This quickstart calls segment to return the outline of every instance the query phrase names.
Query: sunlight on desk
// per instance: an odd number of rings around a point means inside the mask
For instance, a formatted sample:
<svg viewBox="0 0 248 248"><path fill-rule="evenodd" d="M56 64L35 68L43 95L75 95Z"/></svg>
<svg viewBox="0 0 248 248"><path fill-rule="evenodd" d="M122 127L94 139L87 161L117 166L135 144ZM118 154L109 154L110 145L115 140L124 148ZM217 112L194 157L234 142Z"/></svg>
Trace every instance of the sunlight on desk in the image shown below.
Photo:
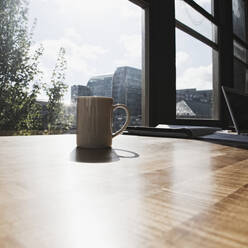
<svg viewBox="0 0 248 248"><path fill-rule="evenodd" d="M114 139L112 150L98 152L101 156L97 157L97 151L77 153L74 135L60 135L56 136L0 137L0 248L58 248L105 247L109 248L166 247L248 247L248 150L214 144L209 142L185 139L140 137L134 136L121 136Z"/></svg>

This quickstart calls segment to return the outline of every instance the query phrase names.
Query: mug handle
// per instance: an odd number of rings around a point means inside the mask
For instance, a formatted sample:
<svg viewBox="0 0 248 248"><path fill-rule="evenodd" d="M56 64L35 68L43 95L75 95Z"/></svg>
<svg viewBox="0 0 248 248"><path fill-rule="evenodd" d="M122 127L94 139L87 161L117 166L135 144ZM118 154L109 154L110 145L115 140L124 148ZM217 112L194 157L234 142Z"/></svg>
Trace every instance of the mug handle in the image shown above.
<svg viewBox="0 0 248 248"><path fill-rule="evenodd" d="M115 104L117 105L113 105L113 111L119 108L124 109L126 113L126 119L125 123L121 129L112 134L112 138L113 138L120 134L126 129L129 124L130 118L130 114L128 109L126 105L122 104Z"/></svg>

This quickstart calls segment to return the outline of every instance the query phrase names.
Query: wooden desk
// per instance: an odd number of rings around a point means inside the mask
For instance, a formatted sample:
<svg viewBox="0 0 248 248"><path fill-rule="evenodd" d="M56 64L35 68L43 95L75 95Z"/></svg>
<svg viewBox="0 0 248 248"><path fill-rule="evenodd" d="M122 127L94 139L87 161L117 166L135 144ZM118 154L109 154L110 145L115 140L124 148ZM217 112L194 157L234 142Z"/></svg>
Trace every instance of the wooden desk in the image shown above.
<svg viewBox="0 0 248 248"><path fill-rule="evenodd" d="M159 247L192 248L207 247L211 248L248 247L248 151L195 140L125 136L117 137L114 141L112 152L86 153L75 150L75 136L71 135L57 136L0 137L0 248L84 248L99 247L116 248Z"/></svg>

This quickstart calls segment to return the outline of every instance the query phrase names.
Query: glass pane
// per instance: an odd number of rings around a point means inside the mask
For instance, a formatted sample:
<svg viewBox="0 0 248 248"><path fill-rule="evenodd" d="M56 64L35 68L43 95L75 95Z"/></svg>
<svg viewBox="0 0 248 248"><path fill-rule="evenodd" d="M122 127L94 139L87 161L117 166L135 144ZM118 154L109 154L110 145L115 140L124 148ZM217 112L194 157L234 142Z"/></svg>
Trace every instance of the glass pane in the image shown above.
<svg viewBox="0 0 248 248"><path fill-rule="evenodd" d="M204 119L213 119L213 76L212 55L213 57L212 49L196 39L177 29L176 30L176 71L177 69L176 78L176 88L177 92L176 97L177 102L176 109L177 118Z"/></svg>
<svg viewBox="0 0 248 248"><path fill-rule="evenodd" d="M248 69L246 69L245 75L246 73L245 80L245 93L248 94Z"/></svg>
<svg viewBox="0 0 248 248"><path fill-rule="evenodd" d="M115 71L113 75L112 95L114 99L114 103L123 103L127 105L131 114L131 118L130 125L134 126L138 126L142 124L141 111L141 70L131 67L118 67ZM123 110L116 110L114 117L114 131L121 128L125 121L125 117Z"/></svg>
<svg viewBox="0 0 248 248"><path fill-rule="evenodd" d="M194 2L195 2L199 5L204 9L210 13L211 15L212 11L212 0L194 0Z"/></svg>
<svg viewBox="0 0 248 248"><path fill-rule="evenodd" d="M186 25L203 35L209 39L215 42L215 38L213 34L213 28L217 29L215 28L217 27L213 24L207 19L202 15L196 11L186 3L184 1L180 0L176 0L175 3L175 11L176 19Z"/></svg>
<svg viewBox="0 0 248 248"><path fill-rule="evenodd" d="M234 56L238 58L244 62L245 64L247 61L247 49L244 47L239 43L234 40Z"/></svg>
<svg viewBox="0 0 248 248"><path fill-rule="evenodd" d="M248 93L248 81L247 68L240 62L234 59L234 88L240 90L241 92Z"/></svg>
<svg viewBox="0 0 248 248"><path fill-rule="evenodd" d="M0 130L29 134L36 133L57 133L74 132L76 128L76 97L81 96L100 96L113 97L115 103L122 103L127 105L131 114L131 125L141 125L141 31L142 9L127 0L92 0L87 2L79 0L35 0L26 5L24 1L17 1L11 6L0 6L0 22L4 23L12 20L16 32L12 32L13 36L19 43L12 47L12 55L6 58L6 65L11 64L5 74L0 62L0 78L6 78L6 87L0 83L1 88L5 93L0 95L0 106ZM125 113L115 112L114 130L125 120ZM8 77L10 69L20 62L23 71L12 70L12 75ZM0 34L0 43L4 44L7 38L6 34ZM28 11L27 20L22 16L26 7ZM2 15L5 13L13 13L13 15ZM31 31L32 41L28 38ZM0 54L8 54L1 50ZM31 91L34 85L36 91ZM6 25L6 29L12 25ZM24 81L28 83L20 85Z"/></svg>
<svg viewBox="0 0 248 248"><path fill-rule="evenodd" d="M232 1L233 9L233 30L234 32L237 36L245 41L246 41L246 23L245 19L246 5L244 0L234 0Z"/></svg>

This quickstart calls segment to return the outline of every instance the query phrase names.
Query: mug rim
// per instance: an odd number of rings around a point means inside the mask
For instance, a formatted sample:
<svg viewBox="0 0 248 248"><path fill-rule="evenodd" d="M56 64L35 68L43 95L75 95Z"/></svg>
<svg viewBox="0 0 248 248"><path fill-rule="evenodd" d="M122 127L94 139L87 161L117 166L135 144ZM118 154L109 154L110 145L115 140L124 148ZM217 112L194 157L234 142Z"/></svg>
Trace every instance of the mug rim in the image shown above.
<svg viewBox="0 0 248 248"><path fill-rule="evenodd" d="M93 99L106 100L113 101L113 98L112 97L98 96L79 96L78 95L77 100L82 99L92 99L95 98Z"/></svg>

